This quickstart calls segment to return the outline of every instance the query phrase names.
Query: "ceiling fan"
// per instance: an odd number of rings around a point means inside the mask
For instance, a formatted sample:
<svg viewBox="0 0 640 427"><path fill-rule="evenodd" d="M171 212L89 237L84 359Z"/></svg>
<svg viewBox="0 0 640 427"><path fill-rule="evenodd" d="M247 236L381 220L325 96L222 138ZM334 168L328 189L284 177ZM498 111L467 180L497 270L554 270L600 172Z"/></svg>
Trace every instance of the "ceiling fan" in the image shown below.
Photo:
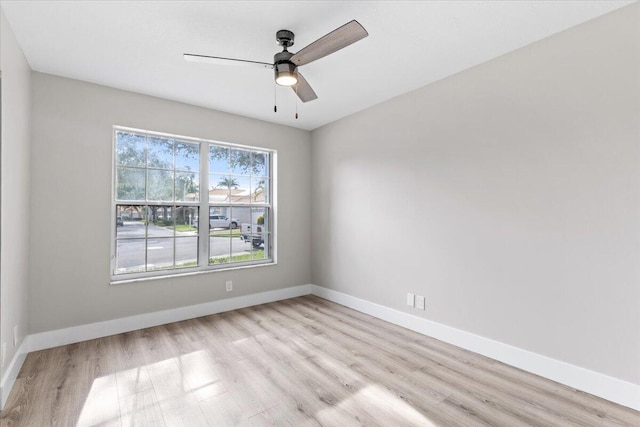
<svg viewBox="0 0 640 427"><path fill-rule="evenodd" d="M238 64L249 65L264 68L273 69L275 73L275 80L278 85L291 87L302 102L307 102L317 99L317 95L299 71L298 67L307 64L331 54L360 40L369 35L363 26L354 19L315 41L296 53L291 53L287 49L293 45L295 36L293 32L288 30L280 30L276 32L276 39L279 45L283 47L282 52L274 54L274 62L270 63L248 60L184 53L184 59L188 61L218 64L229 64L231 60Z"/></svg>

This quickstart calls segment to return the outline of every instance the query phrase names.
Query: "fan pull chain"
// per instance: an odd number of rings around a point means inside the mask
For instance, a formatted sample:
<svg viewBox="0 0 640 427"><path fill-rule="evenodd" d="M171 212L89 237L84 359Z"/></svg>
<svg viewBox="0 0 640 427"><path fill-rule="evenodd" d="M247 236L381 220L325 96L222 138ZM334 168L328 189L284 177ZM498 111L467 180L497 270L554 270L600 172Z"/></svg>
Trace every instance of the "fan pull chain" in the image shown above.
<svg viewBox="0 0 640 427"><path fill-rule="evenodd" d="M298 86L296 83L295 89L296 93L295 108L295 119L298 119Z"/></svg>
<svg viewBox="0 0 640 427"><path fill-rule="evenodd" d="M276 95L277 89L275 82L274 85L274 113L277 113L277 99Z"/></svg>

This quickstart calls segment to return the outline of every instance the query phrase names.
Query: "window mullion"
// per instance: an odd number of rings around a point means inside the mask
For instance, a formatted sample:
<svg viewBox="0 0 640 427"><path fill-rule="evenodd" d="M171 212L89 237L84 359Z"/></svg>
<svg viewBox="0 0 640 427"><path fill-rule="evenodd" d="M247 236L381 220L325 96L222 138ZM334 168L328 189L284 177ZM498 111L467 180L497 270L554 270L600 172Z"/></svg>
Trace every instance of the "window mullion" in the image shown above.
<svg viewBox="0 0 640 427"><path fill-rule="evenodd" d="M202 267L208 266L209 241L208 237L209 231L209 211L208 207L209 197L209 144L205 143L200 143L200 158L199 201L200 199L198 217L199 215L198 232L199 239L198 264Z"/></svg>

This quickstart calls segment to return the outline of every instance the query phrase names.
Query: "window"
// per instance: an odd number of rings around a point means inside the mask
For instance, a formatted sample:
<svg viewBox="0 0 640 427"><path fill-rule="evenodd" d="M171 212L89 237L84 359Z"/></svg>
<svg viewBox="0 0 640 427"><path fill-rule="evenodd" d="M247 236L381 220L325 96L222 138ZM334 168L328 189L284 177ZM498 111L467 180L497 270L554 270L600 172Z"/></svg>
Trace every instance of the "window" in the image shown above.
<svg viewBox="0 0 640 427"><path fill-rule="evenodd" d="M273 180L272 165L275 151L116 127L114 131L114 174L112 266L112 279L117 280L268 263L273 262L273 218L272 193Z"/></svg>

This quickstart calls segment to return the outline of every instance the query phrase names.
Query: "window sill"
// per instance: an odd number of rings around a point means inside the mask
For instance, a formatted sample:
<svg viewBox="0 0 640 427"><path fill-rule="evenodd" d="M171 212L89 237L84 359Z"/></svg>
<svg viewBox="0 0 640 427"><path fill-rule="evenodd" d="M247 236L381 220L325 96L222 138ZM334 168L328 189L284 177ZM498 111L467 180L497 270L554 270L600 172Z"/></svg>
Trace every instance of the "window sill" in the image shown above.
<svg viewBox="0 0 640 427"><path fill-rule="evenodd" d="M267 262L258 264L235 266L231 266L223 268L210 269L193 271L181 273L167 274L141 277L117 279L112 277L109 283L110 286L121 285L132 283L177 278L222 272L226 272L240 270L265 267L278 265L276 261Z"/></svg>

